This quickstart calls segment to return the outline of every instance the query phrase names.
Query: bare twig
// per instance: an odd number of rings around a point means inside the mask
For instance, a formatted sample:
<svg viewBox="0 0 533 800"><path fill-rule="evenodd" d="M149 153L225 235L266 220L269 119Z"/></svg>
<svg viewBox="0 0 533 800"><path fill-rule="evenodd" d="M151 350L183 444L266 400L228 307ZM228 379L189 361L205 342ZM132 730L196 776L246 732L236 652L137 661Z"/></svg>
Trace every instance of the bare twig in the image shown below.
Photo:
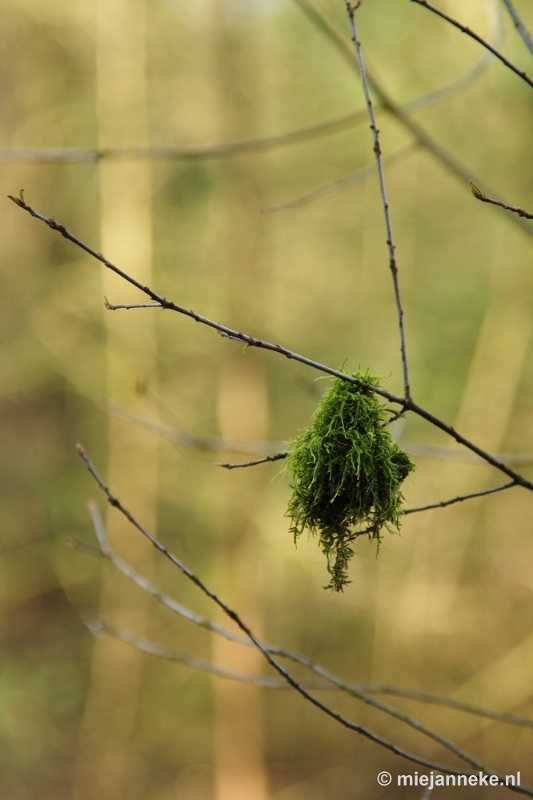
<svg viewBox="0 0 533 800"><path fill-rule="evenodd" d="M248 454L257 454L274 455L286 447L286 443L281 441L249 440L240 440L217 437L202 436L187 430L182 429L170 424L141 415L121 406L106 404L102 406L105 411L114 417L128 423L141 427L165 438L172 442L210 452L228 452Z"/></svg>
<svg viewBox="0 0 533 800"><path fill-rule="evenodd" d="M481 201L498 206L506 210L517 214L521 217L529 219L533 219L533 213L529 212L522 208L508 204L502 201L486 196L473 181L470 181L470 189L475 198Z"/></svg>
<svg viewBox="0 0 533 800"><path fill-rule="evenodd" d="M490 195L502 200L498 193L477 176L473 176L472 170L460 162L453 154L440 144L417 122L412 119L405 107L401 107L395 102L375 75L366 67L366 73L369 85L376 95L383 108L398 120L401 125L412 133L421 146L425 149L462 182L467 182L474 177L477 184ZM357 62L350 42L346 40L324 15L307 0L294 0L307 17L317 26L347 60L351 68L357 68ZM533 235L533 226L524 219L510 215L512 220L530 235Z"/></svg>
<svg viewBox="0 0 533 800"><path fill-rule="evenodd" d="M383 211L389 260L389 267L392 277L398 321L403 377L404 395L407 402L411 399L408 364L405 339L404 316L400 293L398 274L393 237L383 170L379 132L376 121L359 40L358 39L355 17L356 6L351 5L350 0L345 0L351 28L352 38L355 50L370 122L370 128L372 132L373 144L380 193Z"/></svg>
<svg viewBox="0 0 533 800"><path fill-rule="evenodd" d="M400 756L416 763L450 774L464 774L457 770L428 761L413 754L384 739L366 728L346 718L308 692L306 688L298 681L273 657L271 652L253 633L236 612L232 609L204 584L202 580L168 549L132 514L110 490L97 472L81 445L77 445L78 452L88 470L106 496L109 503L123 514L128 520L135 527L190 580L208 597L220 607L263 655L268 663L302 696L322 711L345 727L358 733ZM452 743L430 730L414 719L385 704L352 691L350 693L395 716L446 747L471 766L488 775L495 774L492 770L457 747ZM98 529L97 534L105 554L107 549L105 532L96 512ZM516 787L517 791L533 796L533 791L523 787ZM319 673L329 679L328 671L324 670ZM303 658L300 663L306 663Z"/></svg>
<svg viewBox="0 0 533 800"><path fill-rule="evenodd" d="M412 1L436 14L467 35L479 43L489 51L507 67L521 78L533 88L533 79L525 72L504 56L501 52L473 30L459 22L426 0L412 0Z"/></svg>
<svg viewBox="0 0 533 800"><path fill-rule="evenodd" d="M145 308L160 308L162 307L160 303L152 303L130 304L112 304L104 296L104 305L106 309L111 311L120 310L127 310Z"/></svg>
<svg viewBox="0 0 533 800"><path fill-rule="evenodd" d="M411 411L446 433L485 461L510 477L519 485L533 492L533 483L459 433L452 427L416 403L410 398L401 397L373 384L369 384L347 373L332 368L301 355L278 344L271 343L254 337L249 334L237 331L168 300L134 278L109 261L101 254L84 243L54 219L43 216L25 202L22 198L9 195L10 200L68 240L72 242L131 284L147 295L164 309L168 309L189 317L218 331L222 336L249 346L272 351L334 377L357 385L367 391L371 391L402 407L403 411Z"/></svg>
<svg viewBox="0 0 533 800"><path fill-rule="evenodd" d="M502 0L508 11L519 34L529 50L533 55L533 38L528 30L523 23L512 3L511 0Z"/></svg>
<svg viewBox="0 0 533 800"><path fill-rule="evenodd" d="M334 133L363 121L366 117L366 111L362 110L343 115L320 123L280 134L252 139L247 139L211 144L175 147L125 148L115 148L99 149L74 147L70 148L0 148L0 161L18 161L38 163L56 163L60 164L83 163L92 164L104 160L139 161L149 160L154 161L186 161L225 157L252 152L256 152L298 143L310 138Z"/></svg>
<svg viewBox="0 0 533 800"><path fill-rule="evenodd" d="M449 447L402 441L401 446L412 454L418 456L431 458L455 460L475 464L481 464L486 463L484 459L471 452L454 449ZM496 458L503 463L509 466L526 466L533 465L533 453L506 453L502 454L496 454Z"/></svg>
<svg viewBox="0 0 533 800"><path fill-rule="evenodd" d="M337 180L325 184L310 192L288 201L267 207L264 212L273 216L305 207L337 194L342 191L360 184L376 172L376 163L371 163L348 174ZM418 143L414 142L396 151L383 159L383 166L393 166L414 153Z"/></svg>
<svg viewBox="0 0 533 800"><path fill-rule="evenodd" d="M313 688L342 690L366 702L362 695L385 694L407 698L420 702L447 706L456 710L492 719L498 721L533 728L533 720L481 707L444 697L387 684L355 684L345 681L311 660L293 651L274 645L264 644L265 648L272 653L289 659L306 667L324 678L323 682L313 684ZM220 626L179 603L137 572L132 567L117 556L110 548L104 526L96 505L91 502L89 508L100 547L91 546L74 538L69 539L69 544L81 552L109 560L123 574L169 609L191 622L238 644L249 646L254 646L250 639ZM278 688L287 685L285 681L280 681ZM310 689L310 681L304 684Z"/></svg>
<svg viewBox="0 0 533 800"><path fill-rule="evenodd" d="M243 333L203 316L192 310L181 306L160 295L149 287L144 285L112 263L101 254L80 240L54 219L44 216L31 207L20 197L8 195L9 199L28 212L34 218L38 219L96 259L109 269L150 297L155 301L155 307L174 311L189 317L216 330L224 337L251 347L255 347L272 351L291 359L298 361L334 377L343 379L369 390L399 405L406 406L406 399L341 371L333 369L298 354L278 344L271 343L254 337L249 334Z"/></svg>
<svg viewBox="0 0 533 800"><path fill-rule="evenodd" d="M445 706L455 710L491 719L495 721L533 728L533 719L527 718L474 705L466 702L393 685L385 684L361 684L362 690L368 693L376 693L402 697L425 703Z"/></svg>
<svg viewBox="0 0 533 800"><path fill-rule="evenodd" d="M251 683L269 688L290 688L286 681L276 678L243 672L225 667L199 657L185 654L180 651L158 644L136 635L125 629L114 625L103 618L88 615L84 615L84 622L94 635L100 635L105 632L143 652L180 663L200 671L208 672L217 676L245 683ZM315 683L311 688L325 688Z"/></svg>
<svg viewBox="0 0 533 800"><path fill-rule="evenodd" d="M250 683L272 689L291 689L286 680L231 669L199 657L189 655L138 636L127 630L114 625L103 618L85 614L84 622L94 635L100 635L105 632L143 652L180 663L197 670L208 672L220 677L244 683ZM358 693L359 698L396 718L440 744L472 767L491 774L484 764L470 756L447 739L432 731L412 717L403 713L392 707ZM300 685L306 689L325 690L333 688L328 681L299 681Z"/></svg>
<svg viewBox="0 0 533 800"><path fill-rule="evenodd" d="M476 492L463 495L460 495L450 499L418 507L403 509L402 513L406 515L432 509L445 507L450 505L470 499L496 493L507 489L517 485L514 480L505 484Z"/></svg>
<svg viewBox="0 0 533 800"><path fill-rule="evenodd" d="M410 112L423 108L447 98L472 85L487 69L493 62L494 58L493 54L487 50L483 50L478 60L473 67L469 69L457 79L449 84L418 97L401 106L403 111ZM499 48L503 42L504 34L503 20L500 11L499 4L494 8L497 12L496 17L496 24L492 26L495 29L491 32L494 38L490 41L495 47ZM493 18L489 13L489 21Z"/></svg>
<svg viewBox="0 0 533 800"><path fill-rule="evenodd" d="M231 470L232 469L249 467L269 462L273 462L287 458L289 452L280 452L280 453L247 462L229 463L217 463L214 465Z"/></svg>

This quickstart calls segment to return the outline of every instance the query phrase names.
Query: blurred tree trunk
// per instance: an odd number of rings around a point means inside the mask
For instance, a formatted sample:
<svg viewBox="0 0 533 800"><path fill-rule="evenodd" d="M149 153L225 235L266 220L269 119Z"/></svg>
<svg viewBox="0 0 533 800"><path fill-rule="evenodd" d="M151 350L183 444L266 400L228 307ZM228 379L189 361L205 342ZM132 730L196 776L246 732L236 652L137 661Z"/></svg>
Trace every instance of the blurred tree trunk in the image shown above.
<svg viewBox="0 0 533 800"><path fill-rule="evenodd" d="M135 781L135 762L128 750L134 726L143 655L119 642L105 637L94 642L90 684L76 769L74 792L75 799L126 797L130 783ZM99 146L148 146L147 96L147 0L99 0L97 7L97 90ZM104 163L99 166L101 207L101 248L107 257L147 284L152 284L152 248L150 170L149 163ZM156 338L153 313L140 311L121 315L104 312L107 332L107 402L132 405L136 382L149 380L153 387L156 358ZM157 444L154 437L109 418L108 479L110 485L127 497L127 504L149 529L155 531L157 499ZM116 573L106 569L101 592L101 613L140 635L146 632L149 598L133 586L117 579ZM145 575L150 572L153 550L122 516L110 509L107 519L107 529L112 545ZM103 295L118 302L138 302L139 293L105 269L102 275Z"/></svg>

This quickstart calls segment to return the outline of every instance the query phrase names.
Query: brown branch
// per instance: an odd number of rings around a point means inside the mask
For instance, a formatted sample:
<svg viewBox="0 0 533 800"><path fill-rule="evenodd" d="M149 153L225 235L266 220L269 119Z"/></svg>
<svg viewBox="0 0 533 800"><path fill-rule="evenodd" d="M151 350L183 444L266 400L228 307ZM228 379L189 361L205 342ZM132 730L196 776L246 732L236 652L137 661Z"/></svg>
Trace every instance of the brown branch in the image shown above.
<svg viewBox="0 0 533 800"><path fill-rule="evenodd" d="M529 219L533 219L533 213L529 212L522 208L508 204L500 200L486 196L472 180L470 180L470 189L475 198L481 201L498 206L506 210L517 214L521 217Z"/></svg>
<svg viewBox="0 0 533 800"><path fill-rule="evenodd" d="M476 41L489 51L507 67L521 78L533 88L533 80L525 71L521 69L508 59L496 48L474 31L456 20L426 0L412 0L412 1L437 15Z"/></svg>
<svg viewBox="0 0 533 800"><path fill-rule="evenodd" d="M284 459L288 456L288 452L280 452L280 453L247 462L229 463L223 463L219 462L214 465L221 467L231 470L232 469L249 467L269 462L273 462Z"/></svg>
<svg viewBox="0 0 533 800"><path fill-rule="evenodd" d="M86 244L71 233L62 225L52 218L44 216L31 207L20 197L8 195L9 199L25 210L33 217L38 219L96 259L113 272L135 287L155 301L154 307L159 307L164 310L171 310L189 317L215 330L224 337L251 347L255 347L275 352L288 358L297 361L334 377L346 380L402 406L406 405L405 399L344 372L328 367L279 345L262 340L245 333L232 329L227 326L205 317L192 310L179 305L167 299L131 276L112 263L101 254Z"/></svg>
<svg viewBox="0 0 533 800"><path fill-rule="evenodd" d="M408 698L420 702L448 706L454 709L499 721L533 728L533 720L488 709L440 696L387 684L355 684L344 681L315 662L295 652L282 647L264 644L265 648L272 653L289 659L304 666L319 675L328 677L319 686L324 689L338 689L366 702L362 695L383 694ZM242 645L253 646L253 642L247 637L242 636L220 626L179 603L138 573L111 550L102 520L95 503L90 502L89 508L100 547L95 547L82 542L73 537L69 540L69 544L81 552L109 560L113 566L166 607L191 622L231 641ZM285 681L280 681L278 689L287 685ZM307 681L305 684L308 688L312 685ZM317 684L313 684L313 688L319 688Z"/></svg>
<svg viewBox="0 0 533 800"><path fill-rule="evenodd" d="M189 317L219 332L222 336L249 346L264 349L285 356L331 376L357 385L367 391L371 391L393 403L401 406L403 411L411 411L446 433L490 464L513 479L519 485L533 492L533 483L459 433L452 427L416 403L410 398L401 397L373 384L369 384L347 373L334 369L301 355L278 344L268 342L230 328L168 300L140 282L110 262L100 253L94 250L76 237L54 219L43 216L26 203L22 198L9 195L10 200L68 240L75 244L131 284L147 295L164 309L168 309Z"/></svg>
<svg viewBox="0 0 533 800"><path fill-rule="evenodd" d="M88 470L106 496L109 503L118 510L164 555L235 623L262 654L268 663L306 700L341 724L400 756L415 763L450 774L466 774L458 770L426 760L409 752L358 724L346 718L314 696L281 665L272 655L274 648L270 650L257 638L236 612L232 609L204 584L202 580L168 549L146 528L133 515L110 490L95 469L82 446L78 444L77 449ZM367 702L391 713L450 749L460 758L487 775L494 775L493 771L454 745L428 729L416 720L372 698L365 698L358 692L351 693ZM104 544L103 553L106 549L104 529L100 522L99 538ZM533 791L524 787L515 787L516 791L533 796ZM329 680L328 671L324 670L319 673ZM301 663L307 663L304 658Z"/></svg>
<svg viewBox="0 0 533 800"><path fill-rule="evenodd" d="M517 485L515 481L511 481L511 482L487 489L463 495L460 495L450 499L418 507L403 509L402 513L406 515L432 509L446 507L450 505L470 499L496 493L507 489Z"/></svg>

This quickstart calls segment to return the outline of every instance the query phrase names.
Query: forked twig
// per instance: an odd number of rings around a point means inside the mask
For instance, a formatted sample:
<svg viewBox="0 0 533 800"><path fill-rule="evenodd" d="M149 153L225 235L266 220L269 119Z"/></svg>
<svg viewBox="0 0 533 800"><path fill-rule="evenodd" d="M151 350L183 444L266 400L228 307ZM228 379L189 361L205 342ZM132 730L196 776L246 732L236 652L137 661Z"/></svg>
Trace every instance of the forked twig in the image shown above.
<svg viewBox="0 0 533 800"><path fill-rule="evenodd" d="M470 189L475 198L483 202L498 206L506 210L517 214L521 217L533 220L533 213L529 212L522 208L508 204L500 200L489 197L483 193L475 183L471 179L470 184Z"/></svg>
<svg viewBox="0 0 533 800"><path fill-rule="evenodd" d="M464 33L476 41L489 51L508 68L520 77L533 88L533 79L525 72L504 56L501 52L473 30L459 22L449 15L426 0L410 0L413 2L429 10L439 16Z"/></svg>
<svg viewBox="0 0 533 800"><path fill-rule="evenodd" d="M426 150L453 174L463 182L468 182L472 177L472 171L456 158L453 154L434 139L417 121L413 120L408 111L409 104L403 107L396 103L375 75L366 67L366 74L370 87L375 93L384 110L388 111L405 129L409 130L419 143ZM305 14L332 43L347 60L351 68L357 68L357 62L350 42L346 40L324 15L308 0L294 0ZM521 218L510 216L518 225L530 235L533 235L533 228L530 223ZM474 176L477 184L485 191L492 196L498 197L498 193L477 176Z"/></svg>
<svg viewBox="0 0 533 800"><path fill-rule="evenodd" d="M207 587L205 583L194 573L175 555L164 546L121 502L110 490L97 472L81 445L77 445L78 452L88 470L106 496L109 503L118 510L167 558L232 620L263 655L266 660L287 682L290 686L311 703L345 727L358 733L400 756L416 763L450 774L466 774L458 770L426 760L409 752L360 725L348 719L315 697L274 658L269 650L253 633L236 612ZM470 765L488 776L496 774L483 764L413 719L371 698L362 697L365 701L388 709L387 713L391 713L445 746ZM508 787L532 797L533 791L524 787ZM329 680L328 672L324 670L322 674ZM102 525L100 533L105 536Z"/></svg>
<svg viewBox="0 0 533 800"><path fill-rule="evenodd" d="M352 35L352 39L355 49L364 95L369 117L373 141L373 147L384 219L389 260L389 267L392 278L398 321L405 400L409 402L411 395L405 337L404 314L401 299L393 236L383 170L379 132L376 121L359 40L358 39L355 17L356 6L351 5L350 0L345 0L346 7L349 17Z"/></svg>
<svg viewBox="0 0 533 800"><path fill-rule="evenodd" d="M320 688L326 688L342 690L359 699L364 699L361 695L380 694L402 697L425 703L447 706L456 710L507 723L533 728L533 720L528 718L484 708L460 701L403 687L386 684L356 684L345 681L310 659L288 649L268 644L263 644L271 653L287 658L306 667L324 678L325 682L320 684ZM90 555L107 559L118 570L163 605L194 624L241 645L254 646L249 638L233 632L184 606L141 575L112 551L109 544L102 519L95 503L89 502L89 508L94 528L100 546L96 547L84 543L73 537L67 542L76 549ZM287 685L283 680L280 685Z"/></svg>
<svg viewBox="0 0 533 800"><path fill-rule="evenodd" d="M101 254L80 240L54 219L43 216L25 202L22 197L7 196L17 205L99 261L112 271L155 301L160 308L171 310L189 317L219 332L222 336L249 346L267 350L299 362L331 376L357 385L367 391L371 391L402 407L403 411L411 411L446 433L485 461L510 477L519 485L533 492L533 483L501 461L469 440L449 425L419 405L411 398L401 397L373 384L369 384L347 373L332 368L290 350L280 345L265 341L230 328L171 301L135 279L108 260Z"/></svg>

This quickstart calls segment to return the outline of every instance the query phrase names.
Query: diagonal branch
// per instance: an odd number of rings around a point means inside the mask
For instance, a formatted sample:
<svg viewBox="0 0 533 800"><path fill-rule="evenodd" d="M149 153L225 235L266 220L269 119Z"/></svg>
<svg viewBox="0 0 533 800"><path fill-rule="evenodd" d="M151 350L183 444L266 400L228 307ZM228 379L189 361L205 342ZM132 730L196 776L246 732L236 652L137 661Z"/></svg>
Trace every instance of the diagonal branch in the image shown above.
<svg viewBox="0 0 533 800"><path fill-rule="evenodd" d="M502 722L533 728L533 720L481 707L444 697L386 684L355 684L347 682L306 657L285 648L264 643L265 648L272 653L289 659L306 667L317 674L324 677L325 681L320 684L320 688L342 690L359 699L367 700L361 695L385 694L407 698L420 702L447 706L457 710ZM253 642L247 637L242 636L222 627L184 606L138 573L111 550L102 520L95 503L89 502L89 508L100 547L94 547L71 537L69 544L81 552L109 560L114 567L170 610L193 623L238 644L249 646L253 646ZM283 680L278 686L288 686ZM313 688L319 688L316 683Z"/></svg>
<svg viewBox="0 0 533 800"><path fill-rule="evenodd" d="M419 123L412 119L408 111L409 104L404 107L399 106L393 99L375 75L366 67L366 73L369 85L374 92L384 110L388 111L406 129L414 136L421 146L425 149L462 182L468 182L472 177L472 171L460 161L448 150L436 141ZM357 63L351 45L338 31L324 15L308 0L293 0L306 15L331 42L347 60L351 68L357 68ZM511 219L531 236L533 232L533 228L526 220L509 215ZM477 184L483 188L487 193L501 200L497 192L487 185L481 178L474 176Z"/></svg>
<svg viewBox="0 0 533 800"><path fill-rule="evenodd" d="M345 0L347 10L361 79L372 132L373 144L380 193L383 211L389 260L389 267L392 277L398 321L403 376L404 392L406 402L411 399L408 364L405 339L404 314L401 299L394 243L383 170L379 132L376 121L359 40L355 20L355 10L358 6L352 6L349 0Z"/></svg>
<svg viewBox="0 0 533 800"><path fill-rule="evenodd" d="M470 499L496 493L507 489L517 485L515 481L512 481L498 486L483 490L463 495L460 495L450 499L418 507L403 509L402 513L406 515L432 509L446 507L450 505Z"/></svg>
<svg viewBox="0 0 533 800"><path fill-rule="evenodd" d="M283 679L231 669L199 657L189 655L138 636L127 630L113 624L103 618L86 615L84 621L91 632L95 635L100 635L105 632L143 652L180 663L200 671L208 672L220 677L244 683L250 683L272 689L290 689L289 684ZM387 705L358 693L357 697L407 723L417 731L427 736L452 752L471 766L483 772L487 770L484 764L470 756L447 739L432 731L413 718ZM318 681L300 681L300 685L306 689L310 688L324 690L335 688L327 681Z"/></svg>
<svg viewBox="0 0 533 800"><path fill-rule="evenodd" d="M512 3L511 0L502 0L508 11L519 34L529 50L533 55L533 38L528 30L523 23Z"/></svg>
<svg viewBox="0 0 533 800"><path fill-rule="evenodd" d="M508 204L500 200L489 197L483 193L473 181L470 181L470 189L475 198L481 201L498 206L506 210L517 214L521 217L533 220L533 214L520 207Z"/></svg>
<svg viewBox="0 0 533 800"><path fill-rule="evenodd" d="M376 172L375 162L364 166L338 179L323 185L305 194L287 201L266 208L265 213L275 216L302 208L320 201L361 183ZM415 152L418 145L416 141L395 151L383 159L383 165L392 166L400 162Z"/></svg>
<svg viewBox="0 0 533 800"><path fill-rule="evenodd" d="M474 31L456 20L449 15L426 0L412 0L412 1L436 14L467 35L476 41L489 51L507 67L521 78L533 88L533 80L525 71L521 69L508 59L496 48Z"/></svg>
<svg viewBox="0 0 533 800"><path fill-rule="evenodd" d="M370 390L394 403L406 407L406 399L391 393L377 386L369 384L344 372L328 367L279 345L262 340L245 333L236 330L203 316L192 310L179 305L167 299L131 276L115 265L98 252L80 240L54 219L42 215L26 203L22 198L7 195L15 204L27 211L30 215L46 224L46 225L102 263L106 267L155 301L154 307L171 310L189 317L216 330L224 337L248 346L269 350L309 366L337 378L344 379L365 389ZM107 303L108 309L116 309L111 304Z"/></svg>
<svg viewBox="0 0 533 800"><path fill-rule="evenodd" d="M235 611L205 585L201 579L159 541L148 529L144 527L110 490L95 469L82 446L77 445L78 452L88 470L113 507L119 510L128 520L135 527L190 580L231 619L261 652L266 660L286 681L294 689L309 702L345 727L358 733L400 756L415 763L450 774L466 774L458 770L426 760L409 752L358 724L348 719L309 693L305 687L298 681L274 658L269 650L255 635ZM410 720L410 724L445 746L451 748L456 755L486 775L495 775L493 771L449 742L406 715L384 704L379 704L404 721ZM532 797L533 791L525 787L508 787ZM328 673L324 670L321 674L329 680ZM367 699L374 705L379 702L371 698ZM99 534L105 536L102 525Z"/></svg>
<svg viewBox="0 0 533 800"><path fill-rule="evenodd" d="M219 332L222 336L249 346L272 351L336 378L355 384L382 397L402 407L403 411L411 411L446 433L484 460L514 480L517 484L533 492L533 483L512 469L508 465L470 441L449 425L419 405L414 400L396 395L378 386L367 383L349 374L322 364L279 345L256 338L249 334L237 331L203 316L192 310L179 305L167 299L134 278L109 261L100 253L96 251L80 240L54 219L43 216L25 202L22 198L7 195L14 203L76 245L155 301L163 309L171 310L189 317Z"/></svg>

